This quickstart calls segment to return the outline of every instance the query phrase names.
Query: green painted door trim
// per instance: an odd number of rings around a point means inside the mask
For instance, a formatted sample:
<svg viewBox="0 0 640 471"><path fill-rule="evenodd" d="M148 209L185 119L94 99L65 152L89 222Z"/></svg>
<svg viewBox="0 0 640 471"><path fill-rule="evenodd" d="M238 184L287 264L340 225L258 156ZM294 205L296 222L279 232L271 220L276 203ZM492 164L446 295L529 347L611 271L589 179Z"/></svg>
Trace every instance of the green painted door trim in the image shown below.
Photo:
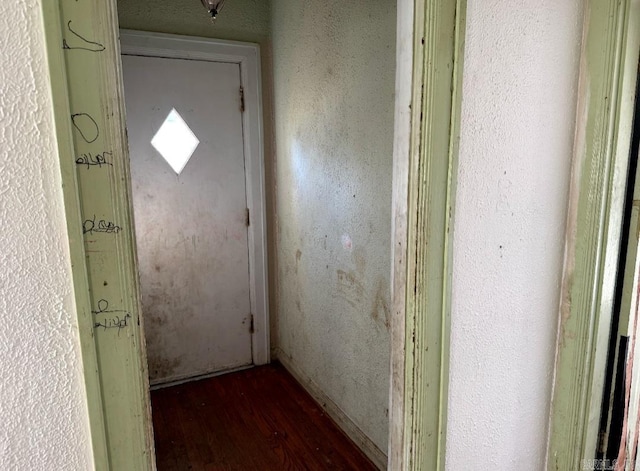
<svg viewBox="0 0 640 471"><path fill-rule="evenodd" d="M397 79L396 129L394 159L394 254L392 354L391 424L389 458L389 469L442 470L445 466L447 414L453 217L457 169L464 42L466 21L466 0L415 0L410 7L406 2L399 2L398 70ZM402 31L403 22L412 21L412 33L409 38ZM411 82L405 81L410 69ZM413 64L405 70L404 62Z"/></svg>
<svg viewBox="0 0 640 471"><path fill-rule="evenodd" d="M48 0L42 2L54 111L54 117L62 178L78 322L95 468L99 470L148 470L155 469L144 342L140 311L130 199L128 153L126 137L115 0Z"/></svg>
<svg viewBox="0 0 640 471"><path fill-rule="evenodd" d="M72 272L85 383L87 393L93 451L97 470L108 469L106 435L102 405L101 390L97 356L93 335L92 311L88 275L86 270L84 244L82 238L82 223L75 164L73 158L61 158L60 163L63 185L63 192L72 268ZM59 156L71 156L75 155L71 124L66 72L63 51L59 46L62 35L58 2L43 2L48 59L58 150Z"/></svg>
<svg viewBox="0 0 640 471"><path fill-rule="evenodd" d="M583 459L595 458L606 361L613 306L625 189L627 174L640 41L640 12L638 0L589 0L586 5L579 89L570 201L567 226L565 261L561 299L555 379L550 425L548 469L558 470L581 469Z"/></svg>

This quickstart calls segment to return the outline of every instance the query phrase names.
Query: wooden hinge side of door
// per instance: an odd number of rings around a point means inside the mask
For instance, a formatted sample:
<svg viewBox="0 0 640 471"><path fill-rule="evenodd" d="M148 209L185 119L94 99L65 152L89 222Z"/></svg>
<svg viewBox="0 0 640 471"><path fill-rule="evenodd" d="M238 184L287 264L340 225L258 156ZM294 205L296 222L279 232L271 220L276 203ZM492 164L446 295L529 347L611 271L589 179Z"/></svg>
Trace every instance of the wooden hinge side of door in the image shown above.
<svg viewBox="0 0 640 471"><path fill-rule="evenodd" d="M239 90L240 96L240 108L241 112L244 112L245 110L245 105L244 90L242 86L241 85Z"/></svg>

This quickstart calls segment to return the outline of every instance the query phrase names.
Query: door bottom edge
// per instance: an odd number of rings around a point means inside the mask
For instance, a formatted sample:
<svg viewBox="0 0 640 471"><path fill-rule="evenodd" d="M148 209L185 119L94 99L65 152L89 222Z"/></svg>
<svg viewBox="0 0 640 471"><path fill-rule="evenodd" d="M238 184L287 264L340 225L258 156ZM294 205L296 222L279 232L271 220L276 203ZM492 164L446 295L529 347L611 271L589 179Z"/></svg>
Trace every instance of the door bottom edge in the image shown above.
<svg viewBox="0 0 640 471"><path fill-rule="evenodd" d="M190 382L208 379L214 377L245 370L257 366L253 363L244 365L208 373L192 375L170 379L164 379L157 382L150 382L150 390L153 391L179 385Z"/></svg>

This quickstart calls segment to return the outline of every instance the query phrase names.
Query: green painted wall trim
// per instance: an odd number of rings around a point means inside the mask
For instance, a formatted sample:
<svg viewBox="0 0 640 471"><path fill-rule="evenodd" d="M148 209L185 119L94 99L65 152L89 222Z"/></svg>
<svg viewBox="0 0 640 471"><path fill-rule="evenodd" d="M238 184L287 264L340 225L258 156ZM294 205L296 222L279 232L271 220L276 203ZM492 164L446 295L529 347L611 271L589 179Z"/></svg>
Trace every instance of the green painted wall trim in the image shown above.
<svg viewBox="0 0 640 471"><path fill-rule="evenodd" d="M130 199L128 153L124 120L123 98L115 1L78 2L74 0L43 1L43 8L54 109L54 116L62 176L75 296L81 344L95 467L99 470L142 470L154 468L154 460L143 331L141 323Z"/></svg>
<svg viewBox="0 0 640 471"><path fill-rule="evenodd" d="M394 262L397 275L398 263L404 259L404 315L404 396L402 410L402 439L392 438L390 469L435 470L444 469L448 381L452 252L451 248L459 137L463 55L466 18L466 1L419 0L414 2L413 61L408 164L408 182L406 228L406 250ZM402 447L401 452L392 450L394 446ZM398 289L398 281L394 279L394 287Z"/></svg>
<svg viewBox="0 0 640 471"><path fill-rule="evenodd" d="M639 0L589 0L586 6L573 164L559 328L556 370L550 426L548 469L558 470L581 469L582 459L594 459L595 455L615 286L625 188L628 164L639 48Z"/></svg>
<svg viewBox="0 0 640 471"><path fill-rule="evenodd" d="M82 236L82 224L75 165L73 159L60 158L60 163L63 185L63 191L71 258L73 282L81 346L85 385L87 393L93 452L97 471L108 469L107 445L96 348L93 339L93 327L88 277L85 264L85 254ZM64 57L60 42L62 35L60 13L57 2L43 2L48 57L58 149L59 156L71 156L75 154L70 117L69 99Z"/></svg>

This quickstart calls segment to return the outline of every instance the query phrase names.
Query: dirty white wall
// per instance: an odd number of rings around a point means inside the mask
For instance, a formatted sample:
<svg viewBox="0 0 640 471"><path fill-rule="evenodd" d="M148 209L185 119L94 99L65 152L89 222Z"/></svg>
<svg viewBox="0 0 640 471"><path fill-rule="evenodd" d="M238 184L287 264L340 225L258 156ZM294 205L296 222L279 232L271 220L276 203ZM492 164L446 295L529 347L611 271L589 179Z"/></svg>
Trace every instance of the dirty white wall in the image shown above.
<svg viewBox="0 0 640 471"><path fill-rule="evenodd" d="M491 1L469 0L468 5L459 171L455 221L449 415L447 443L447 469L540 470L544 466L555 347L567 201L572 150L580 40L582 31L582 10L580 1L498 0Z"/></svg>
<svg viewBox="0 0 640 471"><path fill-rule="evenodd" d="M88 470L93 467L78 335L71 282L71 273L60 176L53 125L40 2L1 2L0 7L0 219L2 223L0 249L0 368L2 374L0 393L0 469L13 470L59 469Z"/></svg>
<svg viewBox="0 0 640 471"><path fill-rule="evenodd" d="M276 149L276 197L279 291L279 356L332 407L340 409L379 449L386 453L388 430L389 351L389 308L392 158L395 58L395 4L383 1L315 1L275 0L272 7L273 31Z"/></svg>
<svg viewBox="0 0 640 471"><path fill-rule="evenodd" d="M264 141L265 149L265 172L266 204L267 214L274 214L273 159L273 84L271 26L271 0L235 0L226 2L217 19L213 23L199 0L117 0L119 24L121 28L145 31L185 35L256 43L260 45L260 54L262 73ZM276 265L275 236L273 220L268 217L267 226L267 233L269 268L269 280L272 288L276 286L277 278L275 269ZM275 290L270 289L270 305L272 342L275 346L277 330L275 319L277 308L275 304Z"/></svg>

